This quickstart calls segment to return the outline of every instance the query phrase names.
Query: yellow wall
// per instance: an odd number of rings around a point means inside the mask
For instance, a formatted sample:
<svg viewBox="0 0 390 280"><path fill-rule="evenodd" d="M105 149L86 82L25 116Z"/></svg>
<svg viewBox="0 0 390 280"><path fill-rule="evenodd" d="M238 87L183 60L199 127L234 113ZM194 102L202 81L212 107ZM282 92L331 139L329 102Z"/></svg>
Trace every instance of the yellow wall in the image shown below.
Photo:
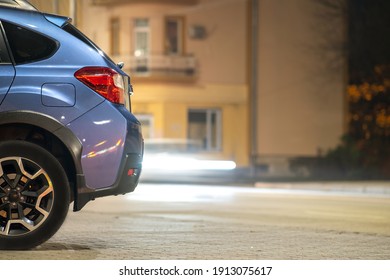
<svg viewBox="0 0 390 280"><path fill-rule="evenodd" d="M246 86L212 85L208 85L203 87L173 86L158 84L137 84L136 90L133 100L138 100L133 105L133 113L142 115L146 114L154 116L155 138L175 138L186 139L187 135L187 114L189 109L206 108L219 108L222 112L222 151L218 152L205 153L200 156L218 159L234 160L240 166L247 166L249 163L248 152L248 121L247 100L248 90Z"/></svg>
<svg viewBox="0 0 390 280"><path fill-rule="evenodd" d="M259 7L259 51L258 64L259 68L258 91L258 124L257 137L258 153L264 156L273 155L296 156L302 155L315 156L320 150L325 151L337 145L343 132L343 114L344 74L342 68L330 70L327 68L329 61L328 53L324 51L324 43L329 43L323 38L327 35L320 32L321 20L318 16L319 12L317 2L308 0L261 0ZM342 38L343 22L333 22L338 28L334 30L333 36Z"/></svg>

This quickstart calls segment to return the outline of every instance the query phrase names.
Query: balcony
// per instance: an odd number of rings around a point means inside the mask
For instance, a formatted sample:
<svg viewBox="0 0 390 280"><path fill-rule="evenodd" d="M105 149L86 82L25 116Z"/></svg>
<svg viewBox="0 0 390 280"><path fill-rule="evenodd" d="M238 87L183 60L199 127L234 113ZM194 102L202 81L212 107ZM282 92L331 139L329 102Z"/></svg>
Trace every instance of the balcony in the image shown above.
<svg viewBox="0 0 390 280"><path fill-rule="evenodd" d="M125 57L121 56L116 58L116 61L122 60L125 64L125 70L130 71L131 75L139 80L139 79L152 80L179 82L191 82L196 80L196 60L194 56L188 55L150 55L148 56L131 56Z"/></svg>

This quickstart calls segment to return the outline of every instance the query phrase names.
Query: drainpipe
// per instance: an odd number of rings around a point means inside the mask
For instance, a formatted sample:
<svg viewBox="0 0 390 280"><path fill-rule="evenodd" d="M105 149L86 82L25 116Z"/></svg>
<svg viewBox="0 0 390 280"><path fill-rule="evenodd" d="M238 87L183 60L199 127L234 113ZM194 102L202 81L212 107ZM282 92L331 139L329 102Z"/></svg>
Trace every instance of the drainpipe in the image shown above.
<svg viewBox="0 0 390 280"><path fill-rule="evenodd" d="M257 83L258 79L258 48L259 14L259 0L250 0L250 43L251 41L250 50L250 113L251 149L251 175L252 177L256 175L256 168L258 152L258 145L257 141L258 125L257 119L258 115L257 113L258 109L257 103L258 87Z"/></svg>
<svg viewBox="0 0 390 280"><path fill-rule="evenodd" d="M59 14L59 0L55 0L52 2L53 6L53 13L55 14Z"/></svg>
<svg viewBox="0 0 390 280"><path fill-rule="evenodd" d="M72 19L73 24L76 25L77 25L77 13L76 15L77 9L77 5L76 0L70 0L69 3L69 14Z"/></svg>

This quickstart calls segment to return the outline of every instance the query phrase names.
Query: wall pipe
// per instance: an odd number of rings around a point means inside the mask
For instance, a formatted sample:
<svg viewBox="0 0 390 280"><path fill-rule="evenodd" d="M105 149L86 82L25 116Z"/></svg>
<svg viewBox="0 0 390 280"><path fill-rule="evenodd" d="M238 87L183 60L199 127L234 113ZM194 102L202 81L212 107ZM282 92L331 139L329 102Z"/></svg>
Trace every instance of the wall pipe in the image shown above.
<svg viewBox="0 0 390 280"><path fill-rule="evenodd" d="M250 51L250 128L251 134L250 141L251 153L250 157L251 171L251 175L254 176L256 175L256 169L258 153L258 120L257 122L258 114L258 72L258 55L259 51L258 49L259 45L258 41L259 23L259 0L250 0L250 15L251 19L250 28L250 38L251 42Z"/></svg>

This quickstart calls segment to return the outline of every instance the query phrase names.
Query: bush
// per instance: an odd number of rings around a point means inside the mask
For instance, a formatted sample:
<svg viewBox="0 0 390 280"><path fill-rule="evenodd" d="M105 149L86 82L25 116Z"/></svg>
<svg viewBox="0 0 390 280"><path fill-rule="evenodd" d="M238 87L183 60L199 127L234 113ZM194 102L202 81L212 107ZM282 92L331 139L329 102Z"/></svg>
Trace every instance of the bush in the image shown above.
<svg viewBox="0 0 390 280"><path fill-rule="evenodd" d="M357 141L348 135L342 136L341 144L327 153L323 157L319 157L315 165L311 167L311 173L314 177L337 179L390 179L390 147L388 142L381 139L375 139L368 141Z"/></svg>

